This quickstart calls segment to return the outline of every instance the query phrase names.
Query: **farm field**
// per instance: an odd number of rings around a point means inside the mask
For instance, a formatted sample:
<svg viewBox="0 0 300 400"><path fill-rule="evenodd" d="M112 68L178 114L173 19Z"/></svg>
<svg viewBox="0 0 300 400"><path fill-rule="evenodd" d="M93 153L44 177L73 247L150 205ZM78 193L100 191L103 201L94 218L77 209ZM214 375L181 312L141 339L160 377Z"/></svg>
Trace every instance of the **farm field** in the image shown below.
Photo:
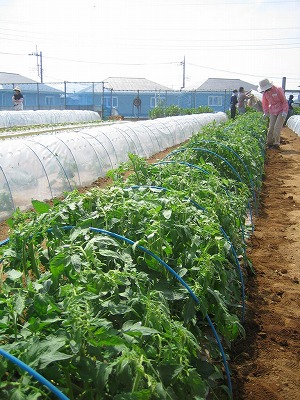
<svg viewBox="0 0 300 400"><path fill-rule="evenodd" d="M265 172L265 178L262 190L260 211L258 216L254 218L255 229L252 237L248 244L248 255L256 272L255 276L248 278L246 292L247 296L245 325L247 337L234 345L230 365L232 371L234 398L239 400L298 399L300 392L300 385L298 376L299 366L299 290L299 258L298 241L300 226L300 196L298 192L300 172L300 138L286 127L282 133L282 147L280 152L268 150L266 159ZM8 230L5 224L0 225L0 241L8 237ZM151 158L148 162L154 162L162 158L173 149L169 149ZM92 186L104 186L108 183L106 179L101 179Z"/></svg>
<svg viewBox="0 0 300 400"><path fill-rule="evenodd" d="M300 138L292 131L287 128L283 128L281 138L281 151L268 150L265 167L265 178L262 190L260 214L255 221L255 227L254 234L248 246L248 253L257 274L247 282L246 330L247 338L236 346L233 355L233 367L235 399L242 400L296 400L300 398L300 381L299 377L300 349L300 251L299 247L300 227Z"/></svg>

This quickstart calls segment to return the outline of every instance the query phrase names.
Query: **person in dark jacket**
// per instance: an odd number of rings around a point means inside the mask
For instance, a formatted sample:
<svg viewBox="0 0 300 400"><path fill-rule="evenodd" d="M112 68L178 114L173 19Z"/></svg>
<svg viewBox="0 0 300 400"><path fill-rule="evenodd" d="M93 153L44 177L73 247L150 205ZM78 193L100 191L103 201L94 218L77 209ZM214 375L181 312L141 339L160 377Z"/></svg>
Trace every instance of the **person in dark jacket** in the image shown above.
<svg viewBox="0 0 300 400"><path fill-rule="evenodd" d="M231 118L234 119L236 115L236 106L238 102L238 90L233 90L230 101L230 106Z"/></svg>
<svg viewBox="0 0 300 400"><path fill-rule="evenodd" d="M23 110L23 94L22 96L21 90L17 85L14 89L14 95L12 96L12 100L15 112L16 111Z"/></svg>
<svg viewBox="0 0 300 400"><path fill-rule="evenodd" d="M288 100L288 104L289 108L288 109L288 113L286 119L284 123L284 126L286 126L288 120L294 113L293 105L292 105L294 102L293 98L295 97L292 95L290 95Z"/></svg>

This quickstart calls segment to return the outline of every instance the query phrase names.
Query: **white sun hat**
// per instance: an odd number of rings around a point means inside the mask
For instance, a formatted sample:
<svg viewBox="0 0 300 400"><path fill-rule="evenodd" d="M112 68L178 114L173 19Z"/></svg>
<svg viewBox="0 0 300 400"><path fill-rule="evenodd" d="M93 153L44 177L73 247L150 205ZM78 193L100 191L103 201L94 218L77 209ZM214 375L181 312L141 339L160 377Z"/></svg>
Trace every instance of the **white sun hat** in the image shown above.
<svg viewBox="0 0 300 400"><path fill-rule="evenodd" d="M259 92L263 92L269 89L273 86L273 82L271 82L267 79L265 79L259 82L258 90Z"/></svg>

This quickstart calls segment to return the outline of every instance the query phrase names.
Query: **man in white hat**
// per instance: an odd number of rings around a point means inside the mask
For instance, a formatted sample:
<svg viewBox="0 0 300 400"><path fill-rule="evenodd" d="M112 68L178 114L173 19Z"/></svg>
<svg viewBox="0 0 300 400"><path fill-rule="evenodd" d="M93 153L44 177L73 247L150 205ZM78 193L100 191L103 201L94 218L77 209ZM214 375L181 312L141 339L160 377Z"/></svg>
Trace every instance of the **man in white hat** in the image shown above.
<svg viewBox="0 0 300 400"><path fill-rule="evenodd" d="M12 100L15 112L16 111L23 110L23 94L22 96L21 90L17 85L14 89L14 95L12 96Z"/></svg>
<svg viewBox="0 0 300 400"><path fill-rule="evenodd" d="M263 93L262 100L262 106L264 115L269 117L269 125L267 137L267 144L269 148L279 149L280 143L280 134L285 120L287 116L288 110L288 103L285 96L283 89L279 87L274 86L267 78L259 82L258 91Z"/></svg>

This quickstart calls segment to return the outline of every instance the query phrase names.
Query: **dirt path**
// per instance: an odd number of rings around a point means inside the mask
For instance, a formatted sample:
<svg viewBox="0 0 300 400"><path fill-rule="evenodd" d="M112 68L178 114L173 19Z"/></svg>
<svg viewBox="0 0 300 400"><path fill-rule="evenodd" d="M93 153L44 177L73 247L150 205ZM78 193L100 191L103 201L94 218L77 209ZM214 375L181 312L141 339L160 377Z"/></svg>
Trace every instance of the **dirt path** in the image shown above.
<svg viewBox="0 0 300 400"><path fill-rule="evenodd" d="M261 208L258 216L254 219L255 227L254 235L248 245L248 254L256 271L256 276L249 278L247 285L246 331L247 338L233 346L232 360L230 364L233 374L234 400L300 400L300 287L299 283L300 273L300 251L299 247L300 223L300 138L286 127L282 132L282 143L280 151L268 150L265 168L265 177L261 197ZM8 232L6 224L0 224L0 240L7 238ZM163 157L169 150L153 157L152 162ZM100 186L108 183L106 179L100 179L96 184Z"/></svg>
<svg viewBox="0 0 300 400"><path fill-rule="evenodd" d="M299 283L300 273L300 251L299 247L300 223L300 138L288 128L283 128L281 138L281 151L268 150L265 168L265 177L261 197L261 210L255 221L255 231L248 248L248 254L256 271L256 276L249 279L247 283L247 291L248 297L246 315L246 326L247 338L236 345L234 350L233 377L235 392L234 400L296 400L300 399L300 287Z"/></svg>

